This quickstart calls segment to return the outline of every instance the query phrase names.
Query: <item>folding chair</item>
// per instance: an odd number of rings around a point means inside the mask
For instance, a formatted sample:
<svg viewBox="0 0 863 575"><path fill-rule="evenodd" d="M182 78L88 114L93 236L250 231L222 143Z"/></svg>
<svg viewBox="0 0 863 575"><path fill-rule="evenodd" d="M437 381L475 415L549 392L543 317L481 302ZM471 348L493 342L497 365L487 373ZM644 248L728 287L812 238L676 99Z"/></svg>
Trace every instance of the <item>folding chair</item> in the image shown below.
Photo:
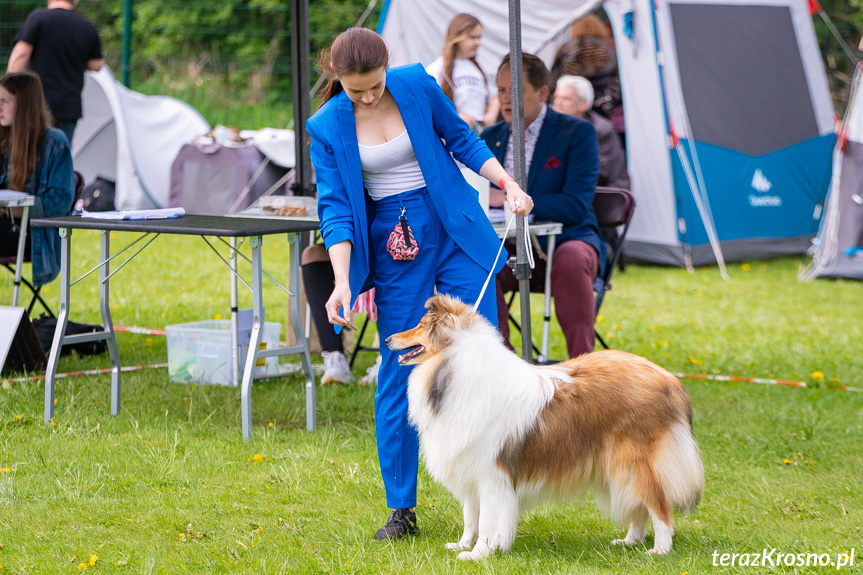
<svg viewBox="0 0 863 575"><path fill-rule="evenodd" d="M627 190L621 188L597 187L593 203L593 207L601 230L617 229L622 226L615 240L607 243L609 248L609 260L604 274L596 278L594 283L595 301L595 311L597 315L607 291L611 289L610 279L622 253L622 247L635 207L635 200L633 195ZM509 320L516 330L521 331L520 325L509 312ZM603 347L608 349L608 345L595 329L595 335ZM506 305L511 308L517 292L512 292ZM540 349L534 343L533 348L534 353L540 355Z"/></svg>
<svg viewBox="0 0 863 575"><path fill-rule="evenodd" d="M594 283L595 299L595 312L597 317L607 291L612 287L610 280L621 256L622 248L635 208L635 199L631 192L621 188L597 187L593 205L599 226L602 230L621 228L617 239L609 244L609 260L604 274L597 278ZM608 345L596 329L595 336L604 348L608 350Z"/></svg>
<svg viewBox="0 0 863 575"><path fill-rule="evenodd" d="M33 294L30 302L27 307L27 314L32 317L32 312L36 303L39 302L47 313L48 316L52 318L56 317L55 315L41 296L41 286L35 287L22 275L20 282ZM71 206L73 209L83 190L85 182L82 174L75 170L75 193ZM0 264L14 275L16 271L15 266L17 262L17 256L10 256L0 257ZM21 264L30 262L29 254L25 253L25 257ZM29 245L30 240L28 235L27 241Z"/></svg>
<svg viewBox="0 0 863 575"><path fill-rule="evenodd" d="M380 352L379 348L374 346L366 346L362 345L362 341L370 322L370 314L367 314L359 331L355 338L354 347L351 353L349 361L349 366L353 368L354 363L359 352L364 351L369 351Z"/></svg>

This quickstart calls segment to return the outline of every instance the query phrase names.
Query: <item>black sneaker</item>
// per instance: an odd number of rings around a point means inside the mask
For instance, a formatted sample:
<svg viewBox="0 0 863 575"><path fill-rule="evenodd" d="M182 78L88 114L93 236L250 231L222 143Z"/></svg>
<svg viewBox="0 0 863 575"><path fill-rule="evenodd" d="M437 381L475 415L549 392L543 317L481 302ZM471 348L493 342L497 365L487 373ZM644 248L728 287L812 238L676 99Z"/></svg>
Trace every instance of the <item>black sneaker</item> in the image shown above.
<svg viewBox="0 0 863 575"><path fill-rule="evenodd" d="M414 535L417 531L416 513L410 509L395 509L392 512L386 524L375 533L374 540L400 539L407 535Z"/></svg>

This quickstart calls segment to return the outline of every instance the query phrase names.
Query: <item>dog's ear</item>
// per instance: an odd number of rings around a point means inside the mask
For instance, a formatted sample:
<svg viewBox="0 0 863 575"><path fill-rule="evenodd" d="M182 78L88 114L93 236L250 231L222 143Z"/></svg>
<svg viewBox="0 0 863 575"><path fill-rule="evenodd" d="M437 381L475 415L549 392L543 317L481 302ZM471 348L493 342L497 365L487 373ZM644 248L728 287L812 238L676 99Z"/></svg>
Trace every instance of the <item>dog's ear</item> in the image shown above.
<svg viewBox="0 0 863 575"><path fill-rule="evenodd" d="M463 302L456 298L444 295L435 295L427 301L425 305L429 319L429 340L435 348L441 348L448 344L452 339L453 332L463 326L464 313L467 307Z"/></svg>

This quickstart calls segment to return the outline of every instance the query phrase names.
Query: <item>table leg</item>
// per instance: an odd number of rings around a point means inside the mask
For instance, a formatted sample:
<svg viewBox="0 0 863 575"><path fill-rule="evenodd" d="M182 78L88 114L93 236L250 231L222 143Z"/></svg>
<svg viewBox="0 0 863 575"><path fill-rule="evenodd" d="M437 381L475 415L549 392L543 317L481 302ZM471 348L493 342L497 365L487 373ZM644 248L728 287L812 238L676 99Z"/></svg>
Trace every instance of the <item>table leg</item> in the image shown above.
<svg viewBox="0 0 863 575"><path fill-rule="evenodd" d="M107 279L109 275L110 241L110 231L101 231L100 254L102 264L100 274L100 304L103 327L106 335L105 339L111 361L111 414L115 416L119 414L121 394L121 365L110 311L109 290L110 280Z"/></svg>
<svg viewBox="0 0 863 575"><path fill-rule="evenodd" d="M261 251L262 236L253 236L248 239L252 250L252 273L253 309L253 321L249 346L247 352L241 388L241 408L242 430L246 439L251 440L252 436L251 397L251 388L254 378L254 371L257 359L257 353L262 339L263 319Z"/></svg>
<svg viewBox="0 0 863 575"><path fill-rule="evenodd" d="M551 278L553 259L556 241L556 235L549 235L547 243L547 264L545 273L544 298L544 311L541 353L538 359L542 362L548 360L549 333L550 325L551 283Z"/></svg>
<svg viewBox="0 0 863 575"><path fill-rule="evenodd" d="M290 287L295 296L291 297L292 323L296 342L304 347L300 353L300 359L305 377L306 399L306 412L307 430L312 432L316 427L316 382L311 363L308 346L308 340L305 336L300 320L300 265L301 239L300 234L288 234L288 240L291 245L290 264Z"/></svg>
<svg viewBox="0 0 863 575"><path fill-rule="evenodd" d="M22 274L22 266L25 251L27 230L29 222L29 206L22 207L22 214L17 252L12 304L13 307L17 306Z"/></svg>
<svg viewBox="0 0 863 575"><path fill-rule="evenodd" d="M229 242L231 252L229 261L231 270L234 270L231 274L230 295L231 323L231 333L232 339L231 354L233 370L233 375L232 382L234 386L238 386L240 379L240 356L238 337L238 298L236 273L237 269L237 258L236 254L237 242L236 237L230 237Z"/></svg>
<svg viewBox="0 0 863 575"><path fill-rule="evenodd" d="M46 371L45 390L44 420L47 425L53 417L54 411L55 379L63 342L68 321L70 285L70 246L72 229L60 228L61 243L60 296L60 306L58 312L56 326Z"/></svg>

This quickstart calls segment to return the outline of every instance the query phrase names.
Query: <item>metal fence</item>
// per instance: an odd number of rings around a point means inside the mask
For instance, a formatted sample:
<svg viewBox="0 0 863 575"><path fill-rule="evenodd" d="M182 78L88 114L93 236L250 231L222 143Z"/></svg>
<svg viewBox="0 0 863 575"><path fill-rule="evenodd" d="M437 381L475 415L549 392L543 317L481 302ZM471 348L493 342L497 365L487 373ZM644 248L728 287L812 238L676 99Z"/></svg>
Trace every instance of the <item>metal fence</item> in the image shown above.
<svg viewBox="0 0 863 575"><path fill-rule="evenodd" d="M132 21L128 68L129 83L132 88L147 92L159 87L173 93L215 83L221 96L259 104L289 102L291 98L290 2L271 0L248 0L231 2L208 0L80 0L76 10L95 24L99 30L106 62L120 79L123 68L121 59L124 28L124 8L132 6ZM369 4L369 0L312 0L310 10L310 38L313 57L340 31L354 24ZM47 7L44 0L4 1L0 6L0 63L5 67L20 25L32 10ZM374 24L376 15L366 22Z"/></svg>

